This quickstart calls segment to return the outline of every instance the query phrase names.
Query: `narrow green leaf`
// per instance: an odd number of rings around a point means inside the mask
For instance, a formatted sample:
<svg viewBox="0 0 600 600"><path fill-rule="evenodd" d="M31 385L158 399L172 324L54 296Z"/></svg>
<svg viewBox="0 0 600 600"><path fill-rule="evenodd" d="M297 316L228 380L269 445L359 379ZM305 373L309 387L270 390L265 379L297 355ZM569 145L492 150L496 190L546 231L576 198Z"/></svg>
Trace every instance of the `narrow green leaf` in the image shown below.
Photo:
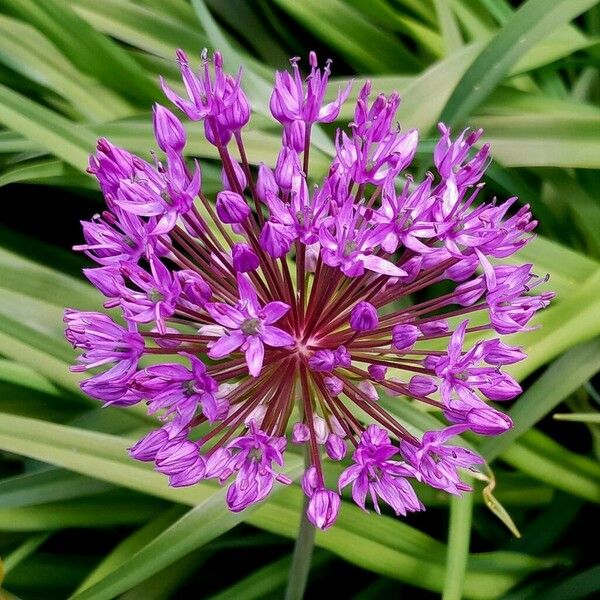
<svg viewBox="0 0 600 600"><path fill-rule="evenodd" d="M600 116L578 117L540 114L538 115L496 116L474 116L468 120L468 124L485 129L485 139L491 146L494 155L504 166L600 168Z"/></svg>
<svg viewBox="0 0 600 600"><path fill-rule="evenodd" d="M120 542L87 576L74 593L75 595L97 583L128 561L130 557L140 550L170 526L185 513L185 508L176 505L160 513L153 519Z"/></svg>
<svg viewBox="0 0 600 600"><path fill-rule="evenodd" d="M69 471L53 468L7 478L0 480L0 508L17 508L31 506L97 494L110 490L113 486L102 481L86 478Z"/></svg>
<svg viewBox="0 0 600 600"><path fill-rule="evenodd" d="M42 394L47 398L47 396L59 396L63 393L46 378L41 375L33 369L14 361L4 359L0 359L0 381L22 387L28 390Z"/></svg>
<svg viewBox="0 0 600 600"><path fill-rule="evenodd" d="M54 159L46 159L42 160L36 160L20 163L13 167L4 170L0 177L0 187L16 183L26 183L53 186L72 187L80 189L90 189L96 191L98 186L96 182L90 177L71 167L60 160Z"/></svg>
<svg viewBox="0 0 600 600"><path fill-rule="evenodd" d="M560 421L580 422L585 423L600 423L600 413L557 413L553 415L553 419Z"/></svg>
<svg viewBox="0 0 600 600"><path fill-rule="evenodd" d="M291 556L287 555L263 567L258 568L246 577L209 598L209 600L228 600L232 598L239 600L260 600L281 592L287 581L291 562ZM330 558L327 554L321 551L316 551L311 562L311 570L316 570L322 567Z"/></svg>
<svg viewBox="0 0 600 600"><path fill-rule="evenodd" d="M226 491L221 489L196 506L138 551L128 560L105 577L90 587L72 596L72 600L108 600L125 591L154 573L219 536L244 520L253 509L248 509L243 513L232 513L224 509ZM298 464L295 469L297 475L300 470Z"/></svg>
<svg viewBox="0 0 600 600"><path fill-rule="evenodd" d="M72 10L90 27L132 46L174 62L176 48L182 48L192 56L197 56L207 44L207 39L193 19L185 22L161 11L134 3L121 0L104 0L100 2L93 0L69 0ZM154 87L153 95L138 99L138 104L147 105L161 98L162 94L155 81L150 80Z"/></svg>
<svg viewBox="0 0 600 600"><path fill-rule="evenodd" d="M558 27L567 23L586 10L596 4L597 0L528 0L510 18L479 55L461 79L447 103L440 119L452 125L463 122L499 83L509 70L527 51Z"/></svg>
<svg viewBox="0 0 600 600"><path fill-rule="evenodd" d="M111 90L101 85L94 79L81 73L38 31L30 25L0 14L0 61L26 77L51 90L62 97L74 107L77 112L90 119L99 121L110 120L129 115L132 111L131 106Z"/></svg>
<svg viewBox="0 0 600 600"><path fill-rule="evenodd" d="M3 563L4 573L7 574L12 570L20 563L32 554L50 537L50 533L42 533L31 536L16 549L4 558Z"/></svg>
<svg viewBox="0 0 600 600"><path fill-rule="evenodd" d="M364 18L362 14L340 0L305 0L299 3L292 0L275 0L278 5L328 44L344 54L346 60L359 67L374 73L414 71L419 68L419 63L399 42ZM331 15L336 15L335 19L331 20Z"/></svg>
<svg viewBox="0 0 600 600"><path fill-rule="evenodd" d="M88 157L95 145L95 135L81 126L76 126L71 121L49 109L44 107L0 84L0 123L32 140L45 149L79 170L85 170L88 162Z"/></svg>
<svg viewBox="0 0 600 600"><path fill-rule="evenodd" d="M158 91L157 83L149 79L130 56L111 39L101 34L75 13L67 3L59 0L46 0L42 3L31 0L10 0L9 5L12 10L30 22L62 51L80 71L88 74L107 85L111 89L115 89L136 103L150 102L156 98Z"/></svg>
<svg viewBox="0 0 600 600"><path fill-rule="evenodd" d="M152 600L168 600L175 597L174 593L182 586L189 577L195 573L202 572L204 565L211 556L212 552L209 548L201 549L191 553L179 559L161 570L156 572L143 582L141 582L120 596L120 600L147 600L152 597Z"/></svg>
<svg viewBox="0 0 600 600"><path fill-rule="evenodd" d="M444 45L446 53L450 53L460 48L463 44L460 32L456 21L454 15L447 2L443 0L434 0L434 3L444 42Z"/></svg>
<svg viewBox="0 0 600 600"><path fill-rule="evenodd" d="M24 257L7 248L0 247L0 266L3 275L0 287L6 289L41 300L62 309L66 306L75 305L84 310L100 309L101 301L96 290L90 285L81 280L65 274L57 269L51 268ZM63 331L60 323L58 331Z"/></svg>
<svg viewBox="0 0 600 600"><path fill-rule="evenodd" d="M544 591L544 600L576 600L594 597L600 590L600 566L597 565L584 571L578 573L560 582L556 583L549 589Z"/></svg>
<svg viewBox="0 0 600 600"><path fill-rule="evenodd" d="M137 524L145 522L166 506L164 502L151 498L132 497L121 493L99 494L95 496L18 508L0 508L0 528L4 531L44 531L78 527L90 528L97 527L108 527Z"/></svg>
<svg viewBox="0 0 600 600"><path fill-rule="evenodd" d="M511 369L512 373L522 378L574 346L594 338L600 333L600 321L597 317L600 310L600 269L588 279L578 286L576 290L567 296L561 298L552 306L541 313L535 320L535 325L540 326L536 330L510 336L507 341L512 344L523 345L528 355L528 360L522 362Z"/></svg>
<svg viewBox="0 0 600 600"><path fill-rule="evenodd" d="M444 55L442 36L431 26L403 11L391 6L387 0L345 0L362 13L366 18L384 29L408 35L422 51L436 57Z"/></svg>
<svg viewBox="0 0 600 600"><path fill-rule="evenodd" d="M502 452L501 458L514 467L558 489L595 503L600 503L600 479L590 477L579 468L579 462L580 456L568 451L559 445L554 456L548 454L547 449L534 448L521 444L513 444ZM536 430L532 430L522 437L522 442L526 440Z"/></svg>

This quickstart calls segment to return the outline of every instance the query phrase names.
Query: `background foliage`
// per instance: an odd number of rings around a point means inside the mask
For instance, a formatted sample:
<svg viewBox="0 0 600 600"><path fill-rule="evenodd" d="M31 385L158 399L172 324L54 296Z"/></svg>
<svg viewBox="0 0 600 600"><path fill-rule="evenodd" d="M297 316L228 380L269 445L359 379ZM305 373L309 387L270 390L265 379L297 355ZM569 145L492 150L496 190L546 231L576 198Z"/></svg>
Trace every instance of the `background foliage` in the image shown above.
<svg viewBox="0 0 600 600"><path fill-rule="evenodd" d="M524 345L531 358L513 370L526 390L510 409L517 427L497 440L471 441L489 461L496 484L495 495L523 536L518 540L485 505L484 483L476 482L476 493L459 500L421 490L428 512L403 520L367 515L345 502L336 528L318 536L308 597L318 598L335 585L335 596L362 599L382 597L563 600L591 597L600 592L600 569L590 529L600 501L600 423L596 374L600 367L600 79L600 9L593 0L304 0L3 0L0 4L0 181L2 188L0 244L0 544L4 598L93 600L187 598L279 598L284 588L302 495L297 485L281 491L258 508L234 516L225 510L221 490L206 484L183 490L168 489L163 476L129 460L124 449L149 426L142 412L101 409L79 392L77 377L67 371L74 355L63 338L62 307L96 308L100 299L79 276L83 260L68 249L80 240L78 220L102 208L95 182L85 174L87 158L100 134L146 157L152 146L150 103L161 99L156 77L163 72L177 87L176 46L196 56L202 47L221 48L230 69L246 64L244 82L256 109L247 145L252 160L273 163L280 134L265 110L273 68L284 68L288 56L305 55L311 47L334 59L334 74L340 79L355 77L354 95L367 75L376 91L400 90L404 100L398 115L403 127L420 127L423 139L418 168L425 172L437 121L484 128L495 158L489 172L488 192L530 203L540 223L538 238L519 256L549 275L559 299L537 319L542 328L513 340ZM214 191L219 184L213 151L197 131L187 148L202 159L205 189ZM381 401L418 432L436 417L397 399ZM332 148L324 134L313 166L323 171ZM301 457L288 468L296 476ZM350 102L341 119L351 118Z"/></svg>

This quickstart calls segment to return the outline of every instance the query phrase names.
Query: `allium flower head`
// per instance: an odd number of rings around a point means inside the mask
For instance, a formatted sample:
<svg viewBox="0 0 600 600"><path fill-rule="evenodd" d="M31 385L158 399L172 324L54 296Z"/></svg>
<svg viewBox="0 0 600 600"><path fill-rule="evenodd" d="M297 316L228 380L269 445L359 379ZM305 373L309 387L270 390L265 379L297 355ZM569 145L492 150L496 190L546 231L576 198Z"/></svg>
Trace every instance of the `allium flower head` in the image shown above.
<svg viewBox="0 0 600 600"><path fill-rule="evenodd" d="M185 159L186 129L177 115L159 104L154 107L154 132L163 156L148 162L101 139L88 171L96 176L108 204L103 214L82 225L86 244L77 247L98 264L84 273L106 298L105 308L121 310L121 316L66 310L67 339L82 352L75 370L95 372L81 387L106 404L126 406L142 401L160 424L129 450L134 459L152 462L173 486L191 485L210 478L229 485L226 504L236 512L264 499L276 483L291 484L284 472L286 447L306 446L309 459L302 481L311 523L325 530L336 521L342 489L349 487L356 505L379 512L384 502L399 516L424 508L411 485L416 480L456 495L468 490L458 472L483 462L473 451L449 444L450 438L466 431L495 436L511 427L511 419L488 402L511 400L521 388L502 368L526 358L523 352L502 342L499 336L525 330L536 311L546 306L553 294L532 292L544 279L534 275L532 265L501 264L530 240L535 224L527 207L509 212L515 201L483 203L481 178L489 161L489 147L473 148L482 131L453 134L444 124L432 159L435 169L418 182L407 172L419 144L416 130L401 131L393 121L401 98L396 93L371 99L369 82L360 91L352 124L336 135L336 152L326 177L308 182L311 127L336 120L350 87L325 104L330 63L320 70L315 53L309 55L310 75L303 80L298 59L292 60L292 73L277 73L269 108L283 127L281 150L274 165L250 165L244 146L244 129L251 112L240 78L226 73L218 52L211 63L204 52L199 73L180 50L178 57L187 97L180 97L163 82L166 97L190 119L204 121L206 137L221 157L223 188L212 201L203 194L200 166ZM421 402L440 416L440 427L417 437L379 402L384 395ZM347 460L338 482L326 477L323 460Z"/></svg>

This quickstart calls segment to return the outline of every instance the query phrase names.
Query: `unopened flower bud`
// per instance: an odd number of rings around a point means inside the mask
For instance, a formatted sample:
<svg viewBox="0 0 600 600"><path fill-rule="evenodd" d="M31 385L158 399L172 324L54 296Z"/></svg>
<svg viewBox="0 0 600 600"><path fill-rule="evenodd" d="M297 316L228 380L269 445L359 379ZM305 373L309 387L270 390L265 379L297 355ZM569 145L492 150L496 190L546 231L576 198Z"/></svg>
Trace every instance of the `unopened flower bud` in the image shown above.
<svg viewBox="0 0 600 600"><path fill-rule="evenodd" d="M368 372L373 379L377 381L383 381L385 378L387 370L387 367L381 365L375 364L371 364L368 368Z"/></svg>
<svg viewBox="0 0 600 600"><path fill-rule="evenodd" d="M377 310L370 302L362 301L356 304L351 313L350 318L350 325L352 329L358 332L370 331L377 328L379 321Z"/></svg>
<svg viewBox="0 0 600 600"><path fill-rule="evenodd" d="M292 442L296 444L300 444L305 442L309 440L310 436L309 429L305 423L298 422L294 424L292 431Z"/></svg>
<svg viewBox="0 0 600 600"><path fill-rule="evenodd" d="M400 350L407 350L413 346L419 336L419 330L416 326L408 324L401 324L394 327L392 331L392 344L395 349Z"/></svg>
<svg viewBox="0 0 600 600"><path fill-rule="evenodd" d="M340 495L330 490L322 489L315 492L312 496L309 503L307 514L309 521L314 525L320 529L325 530L332 526L336 521L340 506Z"/></svg>
<svg viewBox="0 0 600 600"><path fill-rule="evenodd" d="M159 147L165 152L167 152L168 147L178 153L181 153L186 143L186 136L184 128L180 121L170 110L159 104L155 104L153 108L153 124L155 137Z"/></svg>
<svg viewBox="0 0 600 600"><path fill-rule="evenodd" d="M259 261L258 257L249 245L242 243L238 243L233 246L232 253L233 265L236 271L244 273L256 270L259 265Z"/></svg>
<svg viewBox="0 0 600 600"><path fill-rule="evenodd" d="M279 188L275 179L274 172L267 166L261 162L259 166L256 185L256 192L258 197L262 202L266 202L271 195L277 196L279 192Z"/></svg>
<svg viewBox="0 0 600 600"><path fill-rule="evenodd" d="M337 435L333 433L330 433L327 438L325 445L326 450L327 454L332 460L339 461L343 459L346 455L347 449L346 445L342 438Z"/></svg>
<svg viewBox="0 0 600 600"><path fill-rule="evenodd" d="M251 211L246 201L241 195L231 191L221 191L217 196L216 209L219 219L224 223L230 224L235 223L241 223L250 216Z"/></svg>

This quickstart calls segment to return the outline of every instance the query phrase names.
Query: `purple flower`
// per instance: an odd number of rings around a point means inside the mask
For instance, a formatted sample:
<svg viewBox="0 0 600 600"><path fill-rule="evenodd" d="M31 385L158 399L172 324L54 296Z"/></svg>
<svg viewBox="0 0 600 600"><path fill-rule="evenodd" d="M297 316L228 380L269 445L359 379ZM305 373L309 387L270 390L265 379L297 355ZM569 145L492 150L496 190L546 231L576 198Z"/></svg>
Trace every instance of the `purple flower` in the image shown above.
<svg viewBox="0 0 600 600"><path fill-rule="evenodd" d="M429 361L434 367L435 372L441 381L441 394L445 407L445 414L450 421L459 423L466 422L471 423L473 431L486 435L499 434L511 427L511 421L507 416L486 405L475 393L477 389L492 400L505 400L512 399L521 392L521 388L513 378L506 373L501 373L496 367L476 365L485 359L485 351L490 347L483 342L476 343L472 349L464 353L462 351L468 321L463 321L452 335L446 356Z"/></svg>
<svg viewBox="0 0 600 600"><path fill-rule="evenodd" d="M126 395L129 382L137 367L138 362L144 351L144 339L137 333L134 324L128 330L117 324L109 317L101 313L76 311L71 309L65 309L64 320L67 325L65 335L74 348L82 349L83 353L78 358L79 364L70 369L78 372L113 364L111 368L84 381L81 385L85 392L107 403L125 405L135 404L138 400Z"/></svg>
<svg viewBox="0 0 600 600"><path fill-rule="evenodd" d="M338 461L343 460L346 454L347 450L346 444L340 436L333 433L330 433L327 438L325 445L325 448L328 456L333 460Z"/></svg>
<svg viewBox="0 0 600 600"><path fill-rule="evenodd" d="M319 489L312 494L307 511L307 515L310 522L316 527L322 530L326 530L334 524L337 518L340 506L340 496L333 491L325 489Z"/></svg>
<svg viewBox="0 0 600 600"><path fill-rule="evenodd" d="M390 505L397 515L422 510L423 507L406 477L415 477L416 473L411 467L399 461L389 460L398 453L398 448L391 444L389 436L386 431L375 425L370 425L362 435L360 442L353 456L354 464L345 470L339 478L339 485L340 491L352 482L352 496L357 505L366 511L366 500L368 494L377 513L380 513L378 498Z"/></svg>
<svg viewBox="0 0 600 600"><path fill-rule="evenodd" d="M205 365L195 356L187 355L191 365L191 370L180 364L161 364L148 367L137 373L132 384L136 393L147 402L149 415L159 411L164 411L164 419L172 417L174 422L173 431L181 431L189 425L199 409L210 422L215 422L224 408L217 403L216 395L218 387L216 381L207 373Z"/></svg>
<svg viewBox="0 0 600 600"><path fill-rule="evenodd" d="M336 365L336 359L334 351L327 349L315 351L315 353L309 358L308 365L311 370L317 372L324 372L328 373L332 372Z"/></svg>
<svg viewBox="0 0 600 600"><path fill-rule="evenodd" d="M381 239L369 226L369 222L363 219L361 225L361 212L349 198L344 204L331 223L331 228L323 224L319 231L319 241L322 247L322 259L325 264L331 267L338 267L347 277L359 277L363 275L366 269L384 275L395 277L406 276L406 272L388 260L374 254L374 250Z"/></svg>
<svg viewBox="0 0 600 600"><path fill-rule="evenodd" d="M149 252L160 256L159 243L159 235L156 217L145 220L136 215L123 211L117 207L113 207L112 212L105 211L102 215L95 216L91 222L81 221L84 237L87 243L74 246L74 250L82 251L94 261L102 265L117 265L123 262L136 262Z"/></svg>
<svg viewBox="0 0 600 600"><path fill-rule="evenodd" d="M223 191L218 194L216 204L216 208L219 219L224 223L230 224L237 223L241 223L249 217L251 212L250 208L242 196L236 192L228 191Z"/></svg>
<svg viewBox="0 0 600 600"><path fill-rule="evenodd" d="M153 430L135 444L129 450L130 455L137 460L145 462L154 461L159 450L163 448L172 438L168 425L159 429Z"/></svg>
<svg viewBox="0 0 600 600"><path fill-rule="evenodd" d="M161 79L161 84L164 92L168 99L192 120L205 120L205 133L210 142L216 145L226 144L229 140L231 133L240 129L248 122L250 114L249 103L240 86L241 72L236 79L223 72L222 56L217 51L214 55L214 78L210 73L208 57L204 52L202 58L202 75L198 76L190 67L187 56L182 50L177 50L177 56L188 99L179 96Z"/></svg>
<svg viewBox="0 0 600 600"><path fill-rule="evenodd" d="M314 124L336 121L351 86L326 103L330 61L319 69L314 52L309 55L310 76L303 80L296 58L289 73L276 73L270 111L283 128L274 168L261 164L255 174L244 140L251 111L240 76L225 72L221 55L202 53L200 71L194 71L182 50L177 53L185 93L181 97L162 81L165 96L190 119L203 122L205 138L216 147L222 184L216 192L203 186L199 164L185 161L186 124L166 108L155 104L153 118L156 143L165 155L148 162L101 138L87 170L97 178L108 208L83 226L84 243L76 247L98 264L84 275L105 296L104 307L122 312L115 319L98 312L65 311L66 337L81 353L74 371L88 373L81 389L105 403L126 406L140 402L163 422L129 449L132 458L153 463L175 488L208 479L228 485L226 503L234 513L264 499L277 483L291 483L283 471L287 440L306 446L310 460L300 481L308 500L307 517L317 528L326 529L334 524L342 502L337 490L351 486L353 501L365 511L370 503L378 513L383 500L398 516L422 509L410 479L456 494L469 490L459 474L483 461L466 447L447 445L449 438L467 431L482 435L499 435L511 427L511 419L487 401L508 401L522 392L519 385L503 368L526 358L521 349L504 344L501 336L527 330L537 311L548 305L553 294L536 289L547 281L534 275L532 265L505 260L529 242L537 225L528 206L518 207L516 197L500 202L484 200L482 179L491 153L486 144L475 150L483 134L480 130L452 134L443 123L431 161L436 168L419 179L406 171L415 156L419 137L415 130L401 131L396 122L399 94L372 95L369 81L360 89L352 123L335 134L335 154L325 176L316 181L309 159ZM385 396L423 403L448 423L418 436L386 408ZM350 447L354 449L336 485L322 460L344 461Z"/></svg>
<svg viewBox="0 0 600 600"><path fill-rule="evenodd" d="M259 198L262 202L266 202L270 196L277 196L279 192L279 188L272 170L263 163L261 163L258 170L256 186L256 191Z"/></svg>
<svg viewBox="0 0 600 600"><path fill-rule="evenodd" d="M232 256L234 268L237 272L244 273L256 270L259 266L259 258L248 244L238 243L234 245L232 252Z"/></svg>
<svg viewBox="0 0 600 600"><path fill-rule="evenodd" d="M414 325L408 324L400 324L393 327L392 334L392 344L395 349L400 350L406 350L411 348L419 337L420 333L419 328Z"/></svg>
<svg viewBox="0 0 600 600"><path fill-rule="evenodd" d="M370 106L369 99L371 91L371 81L366 81L359 94L355 108L354 116L354 120L352 124L355 134L369 139L374 142L379 142L388 134L393 127L393 120L400 104L400 97L398 93L394 92L388 97L380 93Z"/></svg>
<svg viewBox="0 0 600 600"><path fill-rule="evenodd" d="M170 111L160 104L156 104L153 108L153 122L155 137L160 148L166 153L169 148L177 153L181 153L186 143L186 136L184 127L180 120Z"/></svg>
<svg viewBox="0 0 600 600"><path fill-rule="evenodd" d="M167 267L157 259L153 257L150 261L150 274L137 265L127 265L122 267L122 272L135 288L123 286L121 294L121 305L126 318L139 323L155 322L160 334L165 332L165 320L173 315L181 290L181 286L178 279L174 277Z"/></svg>
<svg viewBox="0 0 600 600"><path fill-rule="evenodd" d="M457 468L470 469L475 465L484 463L483 459L473 452L463 447L446 445L446 441L452 437L465 431L468 427L464 425L455 425L440 431L427 432L423 437L422 443L416 446L406 442L401 442L400 449L407 462L417 471L419 478L429 485L455 495L459 495L464 492L472 489L460 479Z"/></svg>
<svg viewBox="0 0 600 600"><path fill-rule="evenodd" d="M144 217L156 217L150 222L153 226L152 233L156 235L169 232L174 226L178 216L189 211L194 198L199 192L201 185L200 167L196 163L192 176L183 158L175 149L165 145L167 160L166 166L159 162L155 167L138 157L130 157L131 166L126 177L113 181L114 176L110 171L111 165L102 160L102 153L97 152L98 166L93 172L101 183L106 179L110 179L111 185L110 195L113 212L116 206L127 213ZM112 147L113 152L119 149Z"/></svg>
<svg viewBox="0 0 600 600"><path fill-rule="evenodd" d="M350 326L357 332L369 331L377 328L379 321L377 310L370 302L362 301L357 303L352 310L350 317Z"/></svg>
<svg viewBox="0 0 600 600"><path fill-rule="evenodd" d="M414 157L418 143L418 132L413 130L404 135L397 132L389 132L383 139L372 144L370 139L364 140L358 136L350 137L342 131L336 139L336 159L339 163L357 183L364 184L369 183L377 185L383 184L388 180L397 176L399 172L406 168Z"/></svg>
<svg viewBox="0 0 600 600"><path fill-rule="evenodd" d="M205 306L212 296L212 289L203 277L195 271L187 269L183 269L177 272L177 278L181 288L181 292L179 296L179 303L184 307L194 310Z"/></svg>
<svg viewBox="0 0 600 600"><path fill-rule="evenodd" d="M484 132L480 129L470 133L465 129L456 140L452 141L450 137L451 133L450 129L441 122L438 126L442 135L434 151L434 160L436 167L442 176L446 178L453 177L458 185L473 185L479 181L489 161L489 145L484 145L471 160L466 161L471 149Z"/></svg>
<svg viewBox="0 0 600 600"><path fill-rule="evenodd" d="M239 437L226 446L231 453L231 457L224 467L219 477L224 482L231 474L236 473L235 480L228 489L227 496L227 505L231 511L238 512L250 505L263 500L270 492L276 480L285 484L291 483L290 479L285 476L274 471L273 463L282 466L284 462L283 455L286 445L286 438L269 436L263 432L251 426L249 435Z"/></svg>
<svg viewBox="0 0 600 600"><path fill-rule="evenodd" d="M323 103L329 78L331 61L327 61L322 74L319 68L316 53L310 52L309 59L311 73L307 80L306 90L298 65L299 58L295 58L290 61L293 71L293 76L286 72L277 72L275 76L275 84L270 103L271 113L280 123L284 124L296 121L302 121L308 125L316 122L329 123L333 121L339 113L342 104L348 96L351 88L351 83L342 91L338 93L336 100L323 106Z"/></svg>
<svg viewBox="0 0 600 600"><path fill-rule="evenodd" d="M293 346L295 342L293 337L285 331L272 325L284 316L289 311L290 306L282 302L277 301L268 303L261 307L256 292L247 277L238 273L237 279L240 301L235 308L222 303L215 303L207 304L206 309L215 322L224 327L227 331L212 346L208 353L210 358L219 359L229 355L241 347L245 354L248 371L254 378L260 374L263 365L265 345L276 348L289 346Z"/></svg>

